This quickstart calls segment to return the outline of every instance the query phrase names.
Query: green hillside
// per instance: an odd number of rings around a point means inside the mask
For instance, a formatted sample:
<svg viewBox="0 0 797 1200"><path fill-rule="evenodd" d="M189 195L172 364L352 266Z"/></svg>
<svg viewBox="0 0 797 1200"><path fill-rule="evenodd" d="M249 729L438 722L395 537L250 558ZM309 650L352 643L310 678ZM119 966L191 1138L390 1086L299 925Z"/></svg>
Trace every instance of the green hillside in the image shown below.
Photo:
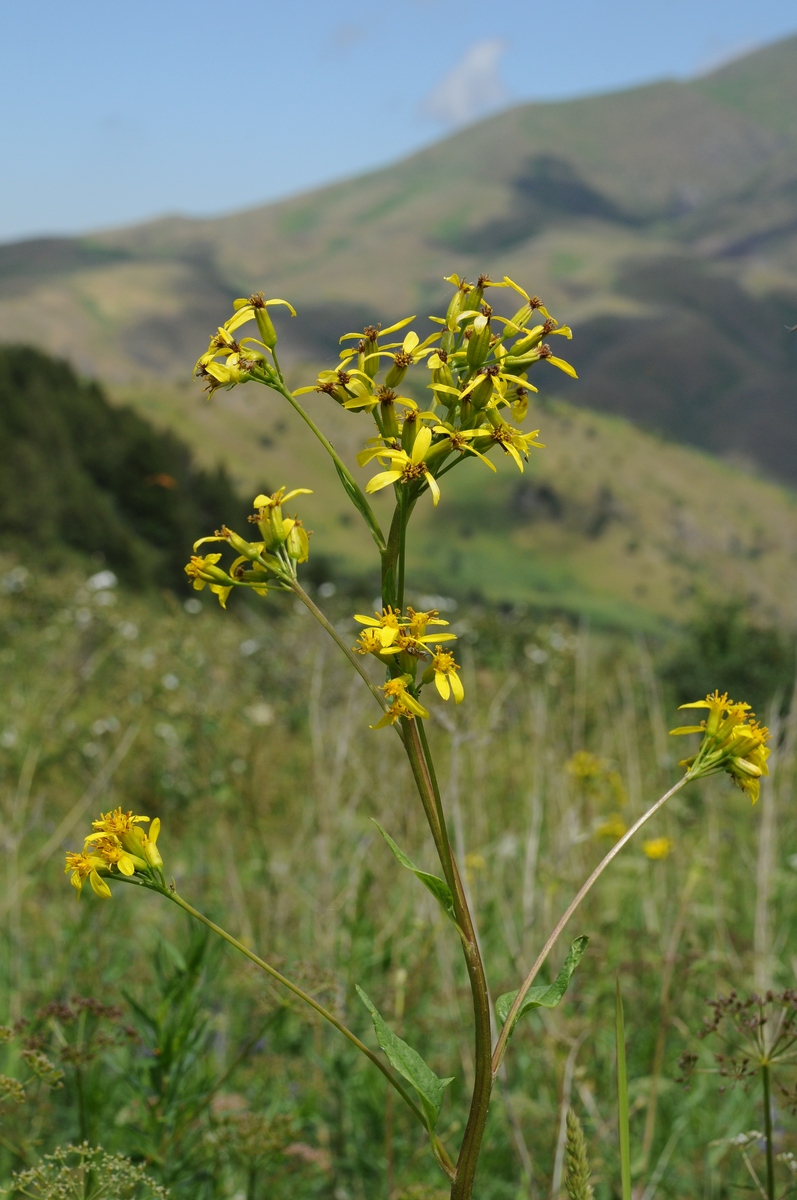
<svg viewBox="0 0 797 1200"><path fill-rule="evenodd" d="M579 330L585 352L576 403L622 412L640 424L718 452L744 455L785 480L797 479L797 426L791 402L795 349L783 326L797 322L797 135L792 117L797 69L797 38L790 38L692 83L669 82L562 103L522 105L477 124L388 168L276 204L213 220L171 218L79 239L42 239L0 247L0 325L7 340L32 341L73 361L79 369L113 383L184 379L197 350L235 295L257 288L291 296L301 314L285 333L286 350L294 360L316 360L332 352L339 327L400 310L417 311L443 295L442 276L456 270L522 276ZM753 439L737 414L754 402L757 428Z"/></svg>
<svg viewBox="0 0 797 1200"><path fill-rule="evenodd" d="M4 451L4 466L0 478L0 545L18 550L28 562L63 564L72 555L90 556L95 566L109 567L132 586L186 586L182 567L191 542L211 525L244 515L226 474L214 460L209 471L195 468L188 447L171 432L159 431L132 409L110 405L96 384L80 383L69 365L25 347L0 347L0 436Z"/></svg>
<svg viewBox="0 0 797 1200"><path fill-rule="evenodd" d="M588 615L602 623L643 629L691 615L697 599L742 597L762 616L792 626L797 624L797 498L791 491L695 450L647 433L624 420L540 398L524 422L530 428L540 427L545 450L534 452L522 476L508 459L498 459L496 476L474 460L444 479L438 509L425 496L414 514L409 556L413 574L427 590L464 599L507 600ZM313 495L301 499L302 516L313 533L312 558L323 556L332 577L351 575L378 580L372 542L365 529L355 522L329 459L298 417L278 395L252 384L216 394L211 403L198 403L193 388L139 387L131 390L142 410L163 421L190 442L199 462L213 464L220 455L231 466L235 487L246 497L262 485L313 486ZM371 433L369 417L344 412L325 396L306 396L307 408L363 484L369 473L356 467L355 456ZM385 495L372 497L377 513L387 521L389 510Z"/></svg>

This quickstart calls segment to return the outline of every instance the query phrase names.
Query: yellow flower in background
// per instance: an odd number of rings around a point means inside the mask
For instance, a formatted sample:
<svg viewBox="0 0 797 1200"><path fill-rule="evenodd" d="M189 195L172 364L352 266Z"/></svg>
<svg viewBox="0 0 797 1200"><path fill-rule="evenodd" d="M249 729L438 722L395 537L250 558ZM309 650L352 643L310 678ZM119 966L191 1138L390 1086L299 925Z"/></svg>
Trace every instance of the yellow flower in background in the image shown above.
<svg viewBox="0 0 797 1200"><path fill-rule="evenodd" d="M673 847L672 839L665 836L643 841L642 846L643 851L647 858L654 860L659 860L668 857Z"/></svg>
<svg viewBox="0 0 797 1200"><path fill-rule="evenodd" d="M612 813L609 818L598 826L595 830L595 837L606 837L615 840L619 840L627 831L627 826L620 814Z"/></svg>
<svg viewBox="0 0 797 1200"><path fill-rule="evenodd" d="M727 693L720 694L717 690L703 700L681 705L680 709L706 709L707 716L700 724L679 727L669 732L674 736L698 733L704 735L698 753L681 761L679 765L686 767L692 778L700 778L723 771L729 774L736 785L756 803L759 795L761 777L769 774L767 762L770 752L766 744L771 735L768 729L758 723L746 702L736 703L729 699Z"/></svg>
<svg viewBox="0 0 797 1200"><path fill-rule="evenodd" d="M111 898L112 892L108 885L98 872L103 869L107 869L105 862L99 855L93 854L69 852L66 856L65 873L71 873L71 884L76 889L79 899L84 884L87 878L93 891L101 898Z"/></svg>
<svg viewBox="0 0 797 1200"><path fill-rule="evenodd" d="M595 780L604 776L608 766L607 761L585 750L580 750L573 755L566 766L569 774L582 781L588 781Z"/></svg>

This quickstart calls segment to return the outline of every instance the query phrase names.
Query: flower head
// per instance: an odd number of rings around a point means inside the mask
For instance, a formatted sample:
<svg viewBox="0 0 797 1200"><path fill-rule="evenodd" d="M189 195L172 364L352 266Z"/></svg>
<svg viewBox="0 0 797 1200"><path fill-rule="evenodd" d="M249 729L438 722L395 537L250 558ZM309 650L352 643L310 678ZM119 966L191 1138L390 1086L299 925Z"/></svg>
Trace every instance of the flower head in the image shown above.
<svg viewBox="0 0 797 1200"><path fill-rule="evenodd" d="M700 723L676 728L670 734L677 736L700 732L704 736L697 754L683 760L679 765L686 767L691 778L699 778L722 771L728 773L734 782L755 803L759 797L761 777L769 773L767 763L769 752L766 743L771 736L769 730L757 722L747 703L734 703L727 694L716 691L703 700L681 705L680 709L706 709L708 714Z"/></svg>
<svg viewBox="0 0 797 1200"><path fill-rule="evenodd" d="M456 703L461 703L464 698L464 690L462 682L458 675L459 667L455 661L452 653L443 649L442 645L437 645L431 661L423 677L423 682L429 682L433 679L438 692L443 700L448 700L452 694Z"/></svg>
<svg viewBox="0 0 797 1200"><path fill-rule="evenodd" d="M408 687L412 682L412 678L408 673L388 680L382 688L386 697L390 702L390 707L383 717L370 728L378 729L394 723L401 718L411 720L417 717L428 718L429 713L409 691Z"/></svg>
<svg viewBox="0 0 797 1200"><path fill-rule="evenodd" d="M101 898L110 898L112 894L108 885L98 872L107 869L104 859L96 854L84 853L71 852L66 854L65 873L71 873L70 881L80 897L84 883L88 879L93 891Z"/></svg>
<svg viewBox="0 0 797 1200"><path fill-rule="evenodd" d="M106 880L108 876L131 878L137 876L137 882L150 886L163 886L162 868L163 861L156 845L160 829L160 821L157 817L150 823L149 817L135 814L119 807L93 820L93 832L86 836L83 851L67 853L65 871L71 874L71 882L79 894L87 878L95 893L102 898L111 897L111 891ZM149 832L145 832L141 825L150 824Z"/></svg>

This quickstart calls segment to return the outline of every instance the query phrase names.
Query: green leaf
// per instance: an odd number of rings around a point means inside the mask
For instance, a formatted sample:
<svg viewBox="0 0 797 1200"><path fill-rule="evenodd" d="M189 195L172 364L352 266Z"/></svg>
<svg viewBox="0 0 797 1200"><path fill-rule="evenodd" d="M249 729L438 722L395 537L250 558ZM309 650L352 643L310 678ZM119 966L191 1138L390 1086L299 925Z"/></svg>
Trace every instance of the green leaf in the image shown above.
<svg viewBox="0 0 797 1200"><path fill-rule="evenodd" d="M574 972L587 947L589 936L583 935L573 941L564 964L554 982L548 985L538 985L530 988L513 1023L513 1028L519 1018L527 1012L538 1007L555 1008L562 999ZM496 1011L500 1022L505 1023L518 992L517 990L499 996L496 1002Z"/></svg>
<svg viewBox="0 0 797 1200"><path fill-rule="evenodd" d="M340 480L349 498L360 513L368 525L373 538L380 552L385 551L385 543L383 534L374 514L361 490L340 460L336 456L333 461Z"/></svg>
<svg viewBox="0 0 797 1200"><path fill-rule="evenodd" d="M442 1079L433 1072L417 1052L395 1034L387 1025L366 993L356 984L357 993L371 1014L377 1039L392 1067L411 1084L420 1098L430 1132L435 1128L441 1109L446 1086L452 1081L453 1077Z"/></svg>
<svg viewBox="0 0 797 1200"><path fill-rule="evenodd" d="M451 890L445 881L434 875L418 869L379 823L375 819L371 818L373 822L401 865L411 871L424 885L432 894L450 918L456 923L452 894Z"/></svg>

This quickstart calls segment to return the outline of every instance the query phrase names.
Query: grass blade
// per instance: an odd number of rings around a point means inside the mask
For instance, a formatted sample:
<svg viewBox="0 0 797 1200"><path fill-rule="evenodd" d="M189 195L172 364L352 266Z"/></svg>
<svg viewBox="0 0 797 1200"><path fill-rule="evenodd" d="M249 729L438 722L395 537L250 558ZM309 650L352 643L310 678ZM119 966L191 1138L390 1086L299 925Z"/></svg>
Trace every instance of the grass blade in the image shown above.
<svg viewBox="0 0 797 1200"><path fill-rule="evenodd" d="M621 1186L622 1200L631 1200L630 1135L628 1090L623 1007L620 986L618 977L616 985L616 1041L617 1063L618 1120L621 1168Z"/></svg>

